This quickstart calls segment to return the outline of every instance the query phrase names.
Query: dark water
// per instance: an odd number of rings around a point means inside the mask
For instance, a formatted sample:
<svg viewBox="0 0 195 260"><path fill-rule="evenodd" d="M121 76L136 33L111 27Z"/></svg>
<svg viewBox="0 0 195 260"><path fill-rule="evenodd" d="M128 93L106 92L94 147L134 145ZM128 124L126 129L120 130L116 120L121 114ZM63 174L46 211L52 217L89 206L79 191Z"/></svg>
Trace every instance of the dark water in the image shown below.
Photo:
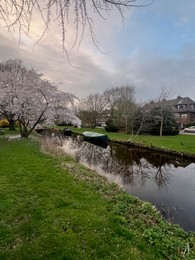
<svg viewBox="0 0 195 260"><path fill-rule="evenodd" d="M117 183L121 187L128 193L138 197L143 200L149 201L159 209L163 216L171 222L178 224L187 231L195 231L195 163L194 161L173 156L169 156L155 152L133 147L131 148L122 145L111 143L105 148L94 145L86 142L80 141L76 138L66 138L64 141L63 149L83 164L96 171L100 174L107 177L109 181Z"/></svg>

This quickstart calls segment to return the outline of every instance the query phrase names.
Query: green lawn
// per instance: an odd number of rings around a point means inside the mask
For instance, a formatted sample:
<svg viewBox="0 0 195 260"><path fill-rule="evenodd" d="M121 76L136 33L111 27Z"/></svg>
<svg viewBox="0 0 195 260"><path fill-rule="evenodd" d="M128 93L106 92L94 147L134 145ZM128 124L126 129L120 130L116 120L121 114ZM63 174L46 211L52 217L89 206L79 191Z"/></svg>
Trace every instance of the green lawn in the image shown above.
<svg viewBox="0 0 195 260"><path fill-rule="evenodd" d="M10 132L9 128L1 128L2 131L0 137L2 137L6 135L13 135L20 134L20 132L18 128L15 129L17 130L11 130Z"/></svg>
<svg viewBox="0 0 195 260"><path fill-rule="evenodd" d="M181 134L173 136L161 136L163 137L157 136L141 135L133 136L129 134L119 132L117 133L109 133L104 130L105 129L99 128L92 129L90 128L72 128L73 132L77 133L81 133L84 131L92 131L107 134L110 140L114 139L113 140L131 141L143 144L147 146L151 146L163 148L176 151L185 153L194 154L195 156L195 135L183 135Z"/></svg>
<svg viewBox="0 0 195 260"><path fill-rule="evenodd" d="M137 142L143 143L145 145L149 146L153 145L154 146L163 148L180 152L185 153L194 154L195 156L195 135L185 135L179 134L181 135L169 136L161 136L163 137L157 136L146 136L140 135L142 136L137 136L135 140Z"/></svg>
<svg viewBox="0 0 195 260"><path fill-rule="evenodd" d="M139 200L121 191L114 185L109 184L102 177L80 165L67 156L55 157L41 153L37 142L30 140L15 140L9 141L4 138L0 138L0 201L0 259L109 259L190 259L195 258L194 237L186 233L178 227L166 223L153 208L151 204Z"/></svg>

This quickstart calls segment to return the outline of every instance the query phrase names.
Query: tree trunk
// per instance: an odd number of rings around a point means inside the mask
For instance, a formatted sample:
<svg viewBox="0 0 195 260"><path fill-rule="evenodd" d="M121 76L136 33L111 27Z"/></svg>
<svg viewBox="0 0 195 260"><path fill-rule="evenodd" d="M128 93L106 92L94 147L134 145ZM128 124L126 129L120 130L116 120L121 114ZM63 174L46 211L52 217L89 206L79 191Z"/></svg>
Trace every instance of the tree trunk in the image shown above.
<svg viewBox="0 0 195 260"><path fill-rule="evenodd" d="M28 138L29 134L27 129L20 121L19 125L21 138Z"/></svg>
<svg viewBox="0 0 195 260"><path fill-rule="evenodd" d="M162 136L163 128L163 123L164 119L162 115L160 125L160 136Z"/></svg>
<svg viewBox="0 0 195 260"><path fill-rule="evenodd" d="M23 127L23 129L21 135L22 138L28 138L29 134L28 135L28 131L26 127Z"/></svg>
<svg viewBox="0 0 195 260"><path fill-rule="evenodd" d="M11 119L9 121L9 130L16 130L15 127L15 120Z"/></svg>
<svg viewBox="0 0 195 260"><path fill-rule="evenodd" d="M125 116L125 132L128 133L128 118L129 117Z"/></svg>

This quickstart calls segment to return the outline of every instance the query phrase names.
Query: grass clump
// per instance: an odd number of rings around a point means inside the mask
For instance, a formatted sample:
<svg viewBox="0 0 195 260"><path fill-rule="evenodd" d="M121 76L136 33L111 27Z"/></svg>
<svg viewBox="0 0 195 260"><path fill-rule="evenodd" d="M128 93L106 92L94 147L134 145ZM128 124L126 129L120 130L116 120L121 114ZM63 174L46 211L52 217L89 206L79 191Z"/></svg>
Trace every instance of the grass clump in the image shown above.
<svg viewBox="0 0 195 260"><path fill-rule="evenodd" d="M107 183L105 179L99 176L94 172L80 165L70 158L56 151L55 156L51 156L51 148L48 154L43 154L37 142L30 140L8 140L1 137L0 142L1 172L0 177L0 196L1 200L0 209L0 259L122 259L192 259L195 255L193 246L195 241L193 234L188 234L178 227L167 223L153 207L150 203L143 202L118 189L116 185ZM44 149L48 151L48 142Z"/></svg>

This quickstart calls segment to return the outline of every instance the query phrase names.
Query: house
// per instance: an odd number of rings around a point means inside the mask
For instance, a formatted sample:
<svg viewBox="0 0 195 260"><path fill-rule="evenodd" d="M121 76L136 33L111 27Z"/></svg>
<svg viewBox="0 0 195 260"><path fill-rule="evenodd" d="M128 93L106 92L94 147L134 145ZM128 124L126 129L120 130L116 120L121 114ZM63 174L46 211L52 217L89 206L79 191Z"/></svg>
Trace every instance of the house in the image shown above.
<svg viewBox="0 0 195 260"><path fill-rule="evenodd" d="M166 100L165 99L160 102L155 102L151 101L150 103L145 105L144 107L148 112L151 108L161 106L161 104L162 104L171 110L175 116L176 120L181 128L186 124L189 123L194 122L195 124L195 102L191 99L188 97L184 97L178 96L176 99Z"/></svg>

